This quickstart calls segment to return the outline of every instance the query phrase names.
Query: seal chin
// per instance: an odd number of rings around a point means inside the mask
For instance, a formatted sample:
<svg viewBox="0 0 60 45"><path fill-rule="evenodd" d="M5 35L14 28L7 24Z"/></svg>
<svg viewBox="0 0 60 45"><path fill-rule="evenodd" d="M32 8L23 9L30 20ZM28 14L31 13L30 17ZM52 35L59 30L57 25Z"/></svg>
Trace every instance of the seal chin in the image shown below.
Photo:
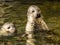
<svg viewBox="0 0 60 45"><path fill-rule="evenodd" d="M37 14L36 18L40 18L41 16L41 14Z"/></svg>

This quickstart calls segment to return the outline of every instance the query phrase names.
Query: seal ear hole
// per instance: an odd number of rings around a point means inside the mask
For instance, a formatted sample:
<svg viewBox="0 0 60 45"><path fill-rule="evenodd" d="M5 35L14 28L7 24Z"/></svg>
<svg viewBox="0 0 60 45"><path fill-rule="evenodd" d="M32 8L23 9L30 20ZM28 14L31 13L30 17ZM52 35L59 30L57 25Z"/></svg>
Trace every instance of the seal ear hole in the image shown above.
<svg viewBox="0 0 60 45"><path fill-rule="evenodd" d="M41 23L41 22L40 21L40 23Z"/></svg>
<svg viewBox="0 0 60 45"><path fill-rule="evenodd" d="M40 11L39 9L38 12Z"/></svg>
<svg viewBox="0 0 60 45"><path fill-rule="evenodd" d="M31 12L36 12L34 10Z"/></svg>

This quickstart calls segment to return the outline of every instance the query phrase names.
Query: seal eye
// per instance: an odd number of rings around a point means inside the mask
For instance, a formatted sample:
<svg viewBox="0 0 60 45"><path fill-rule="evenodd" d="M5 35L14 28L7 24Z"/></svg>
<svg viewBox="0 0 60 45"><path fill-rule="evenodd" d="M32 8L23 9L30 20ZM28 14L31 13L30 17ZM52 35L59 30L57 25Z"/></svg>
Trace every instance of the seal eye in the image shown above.
<svg viewBox="0 0 60 45"><path fill-rule="evenodd" d="M10 27L7 28L10 29Z"/></svg>
<svg viewBox="0 0 60 45"><path fill-rule="evenodd" d="M36 12L34 10L31 12Z"/></svg>

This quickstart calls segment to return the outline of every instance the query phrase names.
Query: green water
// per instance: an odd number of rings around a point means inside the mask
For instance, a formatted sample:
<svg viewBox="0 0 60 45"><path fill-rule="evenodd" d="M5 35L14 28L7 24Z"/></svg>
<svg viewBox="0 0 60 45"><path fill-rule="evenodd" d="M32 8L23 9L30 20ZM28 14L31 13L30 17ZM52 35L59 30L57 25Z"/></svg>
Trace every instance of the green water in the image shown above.
<svg viewBox="0 0 60 45"><path fill-rule="evenodd" d="M5 45L25 45L26 37L23 37L22 39L21 35L23 34L24 34L26 24L27 20L27 10L30 5L34 5L32 4L25 4L15 3L17 4L11 3L14 4L12 7L7 6L6 5L1 7L3 9L5 8L7 9L3 10L5 11L5 13L0 12L1 15L0 18L1 16L0 21L1 26L2 25L6 22L14 22L17 30L18 30L18 34L22 34L18 36L10 37L6 37L6 39L3 37L0 42L1 44L2 45L3 45L4 42ZM44 2L43 4L43 2L40 4L36 4L41 10L41 12L43 16L43 18L47 24L50 29L51 31L52 29L52 33L53 32L57 35L53 36L52 41L52 42L49 43L58 43L58 45L60 45L60 2L53 2L55 3L51 2L46 2L48 1ZM5 7L10 7L8 8ZM42 41L41 43L43 43ZM9 44L7 44L7 43L8 43Z"/></svg>

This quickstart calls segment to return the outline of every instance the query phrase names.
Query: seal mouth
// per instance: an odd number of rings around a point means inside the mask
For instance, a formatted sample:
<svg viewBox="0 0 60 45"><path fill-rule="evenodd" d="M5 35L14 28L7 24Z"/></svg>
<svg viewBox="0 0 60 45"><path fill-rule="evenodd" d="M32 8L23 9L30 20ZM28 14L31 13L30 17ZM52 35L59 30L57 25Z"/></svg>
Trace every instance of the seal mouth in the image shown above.
<svg viewBox="0 0 60 45"><path fill-rule="evenodd" d="M37 14L36 18L40 18L41 16L41 14Z"/></svg>
<svg viewBox="0 0 60 45"><path fill-rule="evenodd" d="M10 33L10 31L7 31L7 33Z"/></svg>

